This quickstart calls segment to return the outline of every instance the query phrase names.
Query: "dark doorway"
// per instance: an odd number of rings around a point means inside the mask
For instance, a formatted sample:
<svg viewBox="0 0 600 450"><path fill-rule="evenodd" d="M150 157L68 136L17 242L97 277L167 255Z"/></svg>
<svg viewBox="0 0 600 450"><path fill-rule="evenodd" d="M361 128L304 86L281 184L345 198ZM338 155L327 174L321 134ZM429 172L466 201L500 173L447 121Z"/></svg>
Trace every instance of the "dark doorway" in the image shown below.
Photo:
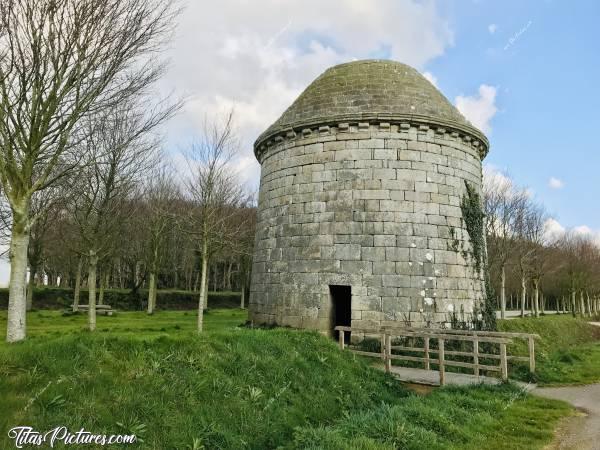
<svg viewBox="0 0 600 450"><path fill-rule="evenodd" d="M337 326L351 326L351 286L333 285L329 285L332 304L332 330ZM333 331L333 335L337 340L339 337L339 331ZM346 332L345 337L346 341L350 341L350 333Z"/></svg>

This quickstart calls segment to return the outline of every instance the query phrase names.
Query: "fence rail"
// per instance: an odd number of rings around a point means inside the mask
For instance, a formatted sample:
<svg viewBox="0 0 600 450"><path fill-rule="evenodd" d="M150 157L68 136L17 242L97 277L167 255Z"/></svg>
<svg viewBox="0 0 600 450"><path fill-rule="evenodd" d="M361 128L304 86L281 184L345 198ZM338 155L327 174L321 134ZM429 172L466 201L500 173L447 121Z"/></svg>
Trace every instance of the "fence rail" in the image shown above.
<svg viewBox="0 0 600 450"><path fill-rule="evenodd" d="M431 370L431 364L437 364L439 373L440 385L445 385L445 378L446 366L450 366L471 369L474 375L479 376L481 372L499 372L502 380L508 380L508 361L528 361L530 372L535 373L535 339L540 337L536 334L437 329L404 327L384 327L380 329L365 329L353 327L339 326L334 328L339 334L339 345L342 350L346 349L345 334L354 332L377 337L380 342L380 352L372 352L347 348L358 355L380 358L384 362L385 370L391 373L393 360L417 362L423 363L426 370ZM508 355L507 347L514 339L525 339L528 343L528 356ZM451 341L471 342L471 351L446 350L446 344ZM409 345L392 345L393 339L400 338L422 338L424 347L418 347L413 343ZM480 352L480 344L487 344L488 349L498 346L498 353ZM446 358L448 356L455 356L471 358L472 362L460 361ZM482 360L498 360L498 365L482 364ZM418 356L394 353L395 352L423 353L423 356ZM436 341L437 349L431 346L432 340Z"/></svg>

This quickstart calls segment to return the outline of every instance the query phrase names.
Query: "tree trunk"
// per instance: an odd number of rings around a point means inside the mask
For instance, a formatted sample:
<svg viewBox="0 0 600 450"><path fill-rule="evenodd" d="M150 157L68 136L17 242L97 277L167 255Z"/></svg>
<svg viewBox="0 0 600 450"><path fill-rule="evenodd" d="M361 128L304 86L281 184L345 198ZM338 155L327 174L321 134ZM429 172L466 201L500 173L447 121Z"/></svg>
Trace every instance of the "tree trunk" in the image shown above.
<svg viewBox="0 0 600 450"><path fill-rule="evenodd" d="M537 318L539 317L539 281L536 277L533 280L534 289L534 293L532 301L532 307L534 316Z"/></svg>
<svg viewBox="0 0 600 450"><path fill-rule="evenodd" d="M148 292L147 309L147 313L151 315L154 313L155 300L156 296L156 276L154 271L151 271L149 275L149 287Z"/></svg>
<svg viewBox="0 0 600 450"><path fill-rule="evenodd" d="M157 277L159 257L159 250L158 245L154 239L153 251L153 255L152 260L150 266L150 277L148 285L148 308L147 313L151 315L154 313L156 305L157 287Z"/></svg>
<svg viewBox="0 0 600 450"><path fill-rule="evenodd" d="M540 294L540 312L541 314L545 314L546 303L546 299L543 293L543 291L541 291Z"/></svg>
<svg viewBox="0 0 600 450"><path fill-rule="evenodd" d="M89 268L88 281L89 303L89 309L88 307L89 315L88 314L89 329L91 331L95 331L96 327L96 286L97 268L98 256L94 250L90 250L89 255Z"/></svg>
<svg viewBox="0 0 600 450"><path fill-rule="evenodd" d="M525 315L526 293L527 293L526 288L526 280L524 276L522 276L521 279L521 289L522 287L521 296L521 317L524 317Z"/></svg>
<svg viewBox="0 0 600 450"><path fill-rule="evenodd" d="M7 323L7 342L16 342L25 339L26 335L26 283L27 261L29 234L24 223L27 219L21 216L20 221L16 215L13 218L13 223L10 247L10 262L11 266Z"/></svg>
<svg viewBox="0 0 600 450"><path fill-rule="evenodd" d="M585 315L585 310L584 295L583 288L580 292L580 308L581 316L584 317Z"/></svg>
<svg viewBox="0 0 600 450"><path fill-rule="evenodd" d="M186 289L187 291L191 291L192 289L192 280L193 274L191 269L187 270L185 270L185 275Z"/></svg>
<svg viewBox="0 0 600 450"><path fill-rule="evenodd" d="M83 257L80 256L78 262L75 284L74 293L74 297L73 310L78 312L78 307L80 299L81 282L82 270L83 261Z"/></svg>
<svg viewBox="0 0 600 450"><path fill-rule="evenodd" d="M199 300L198 318L197 329L198 333L203 332L203 318L205 297L205 293L208 289L207 282L208 249L208 247L206 239L203 239L202 245L201 264L202 264L201 271L200 289Z"/></svg>
<svg viewBox="0 0 600 450"><path fill-rule="evenodd" d="M206 311L208 308L208 293L209 295L208 282L207 284L207 288L204 293L204 310Z"/></svg>
<svg viewBox="0 0 600 450"><path fill-rule="evenodd" d="M36 267L35 266L31 266L29 272L29 278L27 290L26 305L26 310L29 311L32 309L33 292L35 285L35 279L37 271Z"/></svg>
<svg viewBox="0 0 600 450"><path fill-rule="evenodd" d="M124 276L123 275L123 265L121 260L119 258L118 265L118 270L119 286L122 290L124 288L125 280Z"/></svg>
<svg viewBox="0 0 600 450"><path fill-rule="evenodd" d="M227 270L226 281L226 289L224 290L231 291L232 289L232 279L231 281L232 271L233 261L230 260L228 264Z"/></svg>
<svg viewBox="0 0 600 450"><path fill-rule="evenodd" d="M215 292L219 289L217 287L218 273L218 264L215 264L213 267L213 292Z"/></svg>
<svg viewBox="0 0 600 450"><path fill-rule="evenodd" d="M586 291L586 305L587 313L588 317L592 317L591 303L590 302L589 292Z"/></svg>
<svg viewBox="0 0 600 450"><path fill-rule="evenodd" d="M505 319L506 311L506 280L505 265L503 264L502 263L501 270L501 319Z"/></svg>
<svg viewBox="0 0 600 450"><path fill-rule="evenodd" d="M105 280L105 277L101 270L100 275L100 285L98 299L98 304L103 306L104 302Z"/></svg>
<svg viewBox="0 0 600 450"><path fill-rule="evenodd" d="M241 283L242 295L241 304L241 308L244 309L245 307L245 303L247 292L247 287L249 282L249 278L250 272L246 270L242 271L242 267L240 264L240 271L242 272Z"/></svg>
<svg viewBox="0 0 600 450"><path fill-rule="evenodd" d="M136 288L140 286L141 272L141 263L140 261L136 261L134 271L134 285Z"/></svg>

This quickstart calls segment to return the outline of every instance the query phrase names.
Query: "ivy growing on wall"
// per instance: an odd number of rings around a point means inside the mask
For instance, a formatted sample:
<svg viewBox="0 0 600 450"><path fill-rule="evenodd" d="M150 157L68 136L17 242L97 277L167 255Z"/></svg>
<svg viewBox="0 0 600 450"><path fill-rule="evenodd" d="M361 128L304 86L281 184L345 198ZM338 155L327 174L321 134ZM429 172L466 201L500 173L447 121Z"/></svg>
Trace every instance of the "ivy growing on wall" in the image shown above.
<svg viewBox="0 0 600 450"><path fill-rule="evenodd" d="M485 229L484 223L485 217L480 196L473 185L465 181L466 192L461 201L461 209L464 223L470 239L472 249L468 254L463 248L463 257L471 255L476 273L480 274L483 268L485 288L485 301L481 310L482 318L482 328L491 329L496 329L496 312L495 297L490 283L486 257L486 252Z"/></svg>
<svg viewBox="0 0 600 450"><path fill-rule="evenodd" d="M465 180L466 192L461 201L462 216L469 236L472 248L471 255L473 259L476 271L480 273L485 257L484 217L484 213L482 209L480 196L472 185Z"/></svg>

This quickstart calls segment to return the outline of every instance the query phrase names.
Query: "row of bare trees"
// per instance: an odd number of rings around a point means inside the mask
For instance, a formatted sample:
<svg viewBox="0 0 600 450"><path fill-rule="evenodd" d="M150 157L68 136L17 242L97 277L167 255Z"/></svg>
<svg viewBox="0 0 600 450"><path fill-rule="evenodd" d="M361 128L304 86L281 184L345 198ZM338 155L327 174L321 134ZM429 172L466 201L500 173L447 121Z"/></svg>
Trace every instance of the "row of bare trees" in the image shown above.
<svg viewBox="0 0 600 450"><path fill-rule="evenodd" d="M205 307L209 263L224 251L247 256L248 228L253 223L253 208L229 167L238 145L231 114L206 126L202 135L186 153L189 177L175 176L161 150L160 127L176 113L183 103L169 98L156 101L155 84L167 70L159 55L171 36L179 9L173 0L0 0L0 205L0 221L3 235L9 239L10 276L7 333L8 343L26 338L26 310L31 301L34 282L42 277L73 281L77 309L82 278L86 279L89 295L89 329L96 329L96 301L101 301L106 284L126 275L125 267L134 265L131 277L133 289L148 283L148 312L154 312L157 286L165 266L200 267L199 331L202 327L202 311ZM235 260L238 266L247 267L241 256Z"/></svg>
<svg viewBox="0 0 600 450"><path fill-rule="evenodd" d="M598 313L600 304L600 249L590 234L578 233L574 230L553 230L552 225L556 223L546 211L543 205L535 200L528 190L517 186L508 176L494 171L484 173L484 208L486 216L486 231L491 280L497 294L501 318L505 317L507 308L518 309L523 317L528 309L535 318L549 309L590 316Z"/></svg>
<svg viewBox="0 0 600 450"><path fill-rule="evenodd" d="M163 113L161 117L139 115L132 109L120 109L102 117L82 142L81 167L51 186L32 195L31 213L37 216L30 230L28 253L29 281L27 289L27 309L31 309L33 288L47 278L49 284L74 287L74 310L79 309L81 288L84 281L88 289L89 330L96 328L96 303L103 304L104 290L109 287L127 288L135 293L142 286L147 288L147 312L152 315L156 307L157 287L198 291L198 330L202 330L203 311L207 306L209 275L214 283L220 277L224 289L236 288L247 293L255 220L253 198L238 181L239 175L230 165L239 148L233 122L233 113L206 122L203 132L182 154L187 164L175 172L167 156L160 152L160 141L148 132L169 116ZM9 211L4 229L11 224Z"/></svg>

